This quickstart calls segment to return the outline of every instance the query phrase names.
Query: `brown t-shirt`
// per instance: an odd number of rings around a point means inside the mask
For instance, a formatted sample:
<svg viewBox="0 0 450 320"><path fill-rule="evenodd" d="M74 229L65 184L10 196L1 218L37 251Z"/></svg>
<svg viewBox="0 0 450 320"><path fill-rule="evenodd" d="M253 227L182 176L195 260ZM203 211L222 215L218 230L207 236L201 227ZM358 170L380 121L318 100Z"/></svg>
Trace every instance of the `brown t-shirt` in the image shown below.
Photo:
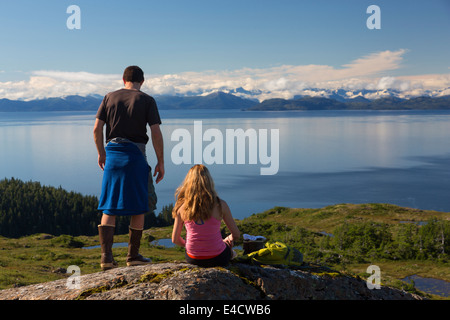
<svg viewBox="0 0 450 320"><path fill-rule="evenodd" d="M147 125L161 124L161 121L155 100L147 94L141 91L125 89L121 89L116 91L108 93L104 98L98 110L96 117L106 123L106 143L112 139L118 137L126 138L136 143L147 143L149 139L147 132Z"/></svg>

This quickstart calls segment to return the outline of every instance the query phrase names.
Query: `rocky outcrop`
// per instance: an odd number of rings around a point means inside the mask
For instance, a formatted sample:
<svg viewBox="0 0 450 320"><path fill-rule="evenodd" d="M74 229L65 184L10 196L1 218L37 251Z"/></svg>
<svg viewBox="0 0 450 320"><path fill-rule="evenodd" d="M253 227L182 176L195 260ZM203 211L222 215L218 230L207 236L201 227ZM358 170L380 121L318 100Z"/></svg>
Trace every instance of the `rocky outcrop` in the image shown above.
<svg viewBox="0 0 450 320"><path fill-rule="evenodd" d="M78 282L74 282L74 277L38 284L4 290L0 291L0 300L73 300L77 299L98 300L253 300L304 300L308 299L323 300L374 300L408 300L421 299L420 297L394 288L368 289L364 280L337 273L321 273L268 266L258 266L241 263L234 263L226 268L200 268L184 263L173 262L152 264L141 266L119 268L97 273L82 275L78 278Z"/></svg>

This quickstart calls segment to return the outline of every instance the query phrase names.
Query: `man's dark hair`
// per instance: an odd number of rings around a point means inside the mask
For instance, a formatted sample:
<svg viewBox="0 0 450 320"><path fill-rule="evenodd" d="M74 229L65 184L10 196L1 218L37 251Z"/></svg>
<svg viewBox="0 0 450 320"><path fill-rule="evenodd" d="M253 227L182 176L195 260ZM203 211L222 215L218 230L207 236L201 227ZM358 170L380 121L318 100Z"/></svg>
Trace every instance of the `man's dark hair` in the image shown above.
<svg viewBox="0 0 450 320"><path fill-rule="evenodd" d="M137 66L128 66L124 71L123 75L123 79L128 82L132 82L141 83L143 80L144 82L144 74L141 68Z"/></svg>

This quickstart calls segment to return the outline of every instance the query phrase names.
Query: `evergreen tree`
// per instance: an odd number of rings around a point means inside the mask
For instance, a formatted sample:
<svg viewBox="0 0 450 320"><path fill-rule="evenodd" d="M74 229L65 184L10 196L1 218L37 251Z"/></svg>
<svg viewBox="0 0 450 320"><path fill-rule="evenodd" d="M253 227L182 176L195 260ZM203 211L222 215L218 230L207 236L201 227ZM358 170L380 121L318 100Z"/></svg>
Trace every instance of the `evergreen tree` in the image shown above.
<svg viewBox="0 0 450 320"><path fill-rule="evenodd" d="M18 237L38 233L47 233L55 235L65 234L74 236L81 235L98 235L98 226L102 213L97 210L98 204L98 198L94 196L85 196L79 193L66 191L62 187L56 188L42 185L38 182L24 182L15 178L0 180L0 235L7 237ZM172 225L173 221L171 214L173 204L163 207L157 218L154 212L146 213L144 228ZM128 233L130 218L117 216L116 221L116 234Z"/></svg>

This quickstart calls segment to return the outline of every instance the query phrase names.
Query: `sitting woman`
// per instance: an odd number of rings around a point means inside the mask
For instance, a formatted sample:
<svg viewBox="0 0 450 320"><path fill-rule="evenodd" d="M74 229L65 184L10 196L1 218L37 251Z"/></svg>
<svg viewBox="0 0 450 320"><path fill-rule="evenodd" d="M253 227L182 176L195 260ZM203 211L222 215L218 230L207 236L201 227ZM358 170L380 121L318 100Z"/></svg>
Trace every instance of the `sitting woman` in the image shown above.
<svg viewBox="0 0 450 320"><path fill-rule="evenodd" d="M203 165L195 165L188 172L182 184L175 193L176 201L172 214L175 220L172 235L172 242L178 245L186 248L186 262L203 267L226 266L233 257L234 251L232 250L233 242L239 239L240 233L229 208L226 202L218 197L214 187L214 183L208 169ZM225 239L222 239L220 227L222 219L231 232ZM186 229L186 241L181 236L183 223Z"/></svg>

